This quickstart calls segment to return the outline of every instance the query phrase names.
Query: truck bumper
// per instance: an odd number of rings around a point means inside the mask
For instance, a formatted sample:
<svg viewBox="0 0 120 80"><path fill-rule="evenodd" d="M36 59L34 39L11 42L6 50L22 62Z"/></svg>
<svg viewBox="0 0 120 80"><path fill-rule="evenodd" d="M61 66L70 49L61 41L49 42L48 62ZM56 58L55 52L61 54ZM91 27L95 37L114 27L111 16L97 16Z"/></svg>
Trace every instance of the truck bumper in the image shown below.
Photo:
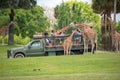
<svg viewBox="0 0 120 80"><path fill-rule="evenodd" d="M7 50L7 58L12 58L11 50Z"/></svg>

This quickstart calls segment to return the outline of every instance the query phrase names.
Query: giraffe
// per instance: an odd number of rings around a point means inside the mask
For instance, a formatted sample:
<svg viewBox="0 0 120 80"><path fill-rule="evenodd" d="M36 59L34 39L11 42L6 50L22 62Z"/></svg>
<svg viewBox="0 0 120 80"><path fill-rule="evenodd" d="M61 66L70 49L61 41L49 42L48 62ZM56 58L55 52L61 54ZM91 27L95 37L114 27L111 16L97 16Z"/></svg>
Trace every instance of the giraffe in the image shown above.
<svg viewBox="0 0 120 80"><path fill-rule="evenodd" d="M61 29L55 32L54 31L54 35L58 35L62 32L68 31L67 30L71 27L68 26L66 26Z"/></svg>
<svg viewBox="0 0 120 80"><path fill-rule="evenodd" d="M59 35L62 31L64 33L66 31L71 27L73 26L73 23L71 23L67 26L66 26L59 30L55 32L54 31L54 35Z"/></svg>
<svg viewBox="0 0 120 80"><path fill-rule="evenodd" d="M119 52L120 44L120 33L116 32L115 33L115 47L117 52Z"/></svg>
<svg viewBox="0 0 120 80"><path fill-rule="evenodd" d="M71 35L65 39L62 45L63 45L64 51L64 55L70 55L71 50L73 43L72 42L72 38L74 34L76 31L74 31L76 30L72 31Z"/></svg>
<svg viewBox="0 0 120 80"><path fill-rule="evenodd" d="M4 45L4 39L6 35L6 32L10 26L11 25L14 23L8 23L8 24L0 29L0 36L2 36L2 45Z"/></svg>
<svg viewBox="0 0 120 80"><path fill-rule="evenodd" d="M70 24L57 31L53 33L52 34L52 35L57 36L65 36L65 34L64 34L69 28L73 27L73 23L70 23ZM51 43L54 44L56 43L58 46L58 44L62 44L64 42L60 40L62 39L58 37L57 39L57 37L55 38L56 42Z"/></svg>
<svg viewBox="0 0 120 80"><path fill-rule="evenodd" d="M90 40L92 47L92 48L91 52L94 54L94 50L95 44L97 47L97 33L94 29L89 27L88 25L82 24L78 23L80 24L76 24L74 25L78 28L83 28L83 32L82 36L83 34L84 47L84 53L87 49L88 51L88 40Z"/></svg>

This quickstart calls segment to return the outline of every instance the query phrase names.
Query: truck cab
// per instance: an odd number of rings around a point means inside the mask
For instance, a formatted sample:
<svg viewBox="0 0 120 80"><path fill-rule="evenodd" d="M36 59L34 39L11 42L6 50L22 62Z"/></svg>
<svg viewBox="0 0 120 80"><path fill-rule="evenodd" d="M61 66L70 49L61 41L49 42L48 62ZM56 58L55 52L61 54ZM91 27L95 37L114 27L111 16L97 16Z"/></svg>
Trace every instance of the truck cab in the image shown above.
<svg viewBox="0 0 120 80"><path fill-rule="evenodd" d="M13 58L24 57L33 56L37 56L44 55L44 46L43 39L38 39L40 40L36 39L38 40L33 40L26 45L22 47L13 48L7 51L8 58L12 57Z"/></svg>

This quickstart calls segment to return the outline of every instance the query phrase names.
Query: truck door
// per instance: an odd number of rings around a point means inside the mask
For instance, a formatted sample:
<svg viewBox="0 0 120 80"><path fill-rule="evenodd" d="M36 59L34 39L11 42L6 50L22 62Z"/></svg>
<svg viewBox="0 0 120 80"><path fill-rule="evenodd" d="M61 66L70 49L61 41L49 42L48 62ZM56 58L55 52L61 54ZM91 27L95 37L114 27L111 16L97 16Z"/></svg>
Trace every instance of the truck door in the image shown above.
<svg viewBox="0 0 120 80"><path fill-rule="evenodd" d="M44 53L44 49L43 45L42 40L36 40L38 41L34 41L28 46L28 50L26 52L28 56L34 56L43 55Z"/></svg>

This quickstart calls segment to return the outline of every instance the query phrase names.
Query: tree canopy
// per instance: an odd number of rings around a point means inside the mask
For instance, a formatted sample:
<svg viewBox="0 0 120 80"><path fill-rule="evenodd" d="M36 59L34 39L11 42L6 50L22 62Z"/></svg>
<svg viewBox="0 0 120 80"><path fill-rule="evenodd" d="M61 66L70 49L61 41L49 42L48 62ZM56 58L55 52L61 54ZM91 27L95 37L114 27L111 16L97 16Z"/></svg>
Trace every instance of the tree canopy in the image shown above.
<svg viewBox="0 0 120 80"><path fill-rule="evenodd" d="M116 12L118 12L116 13L120 12L120 0L92 0L92 7L95 13L103 14L102 15L102 19L101 17L102 25L101 26L102 30L101 28L102 36L102 47L106 50L115 50L115 39L116 41L115 37L115 33L116 29L115 31L116 26L112 21L110 18L111 18L111 13L115 12L114 13L114 22L116 22L116 16L115 18Z"/></svg>
<svg viewBox="0 0 120 80"><path fill-rule="evenodd" d="M35 0L0 0L0 9L13 8L21 8L28 9L36 5L37 1Z"/></svg>
<svg viewBox="0 0 120 80"><path fill-rule="evenodd" d="M92 0L92 7L94 11L95 12L100 14L102 12L108 13L106 12L111 13L115 12L114 11L114 0ZM117 0L116 12L119 13L120 11L120 0Z"/></svg>
<svg viewBox="0 0 120 80"><path fill-rule="evenodd" d="M15 34L20 35L20 33L22 37L24 37L28 36L32 38L32 35L38 32L41 32L45 31L46 28L49 28L50 24L47 18L44 14L44 10L43 8L39 6L35 6L34 8L28 10L22 9L16 9L14 10L15 14L14 26L15 30L14 29L15 33ZM9 9L4 9L0 15L3 15L1 16L0 17L0 27L2 27L8 23L9 21L9 17L8 12L9 14Z"/></svg>
<svg viewBox="0 0 120 80"><path fill-rule="evenodd" d="M54 10L55 10L55 16L57 20L58 26L57 28L61 28L71 23L71 22L80 23L93 23L90 25L95 27L98 26L96 27L100 26L100 16L94 13L90 5L87 3L74 1L70 1L70 2L63 3L60 5L56 6Z"/></svg>
<svg viewBox="0 0 120 80"><path fill-rule="evenodd" d="M17 26L16 24L17 27L18 25L18 31L15 33L19 33L18 32L22 34L22 36L25 36L23 37L27 36L32 37L32 35L38 32L42 32L45 31L46 28L49 28L50 24L47 18L44 14L44 12L43 8L39 6L35 6L34 8L30 10L26 10L20 9L16 10L16 17L15 18Z"/></svg>

